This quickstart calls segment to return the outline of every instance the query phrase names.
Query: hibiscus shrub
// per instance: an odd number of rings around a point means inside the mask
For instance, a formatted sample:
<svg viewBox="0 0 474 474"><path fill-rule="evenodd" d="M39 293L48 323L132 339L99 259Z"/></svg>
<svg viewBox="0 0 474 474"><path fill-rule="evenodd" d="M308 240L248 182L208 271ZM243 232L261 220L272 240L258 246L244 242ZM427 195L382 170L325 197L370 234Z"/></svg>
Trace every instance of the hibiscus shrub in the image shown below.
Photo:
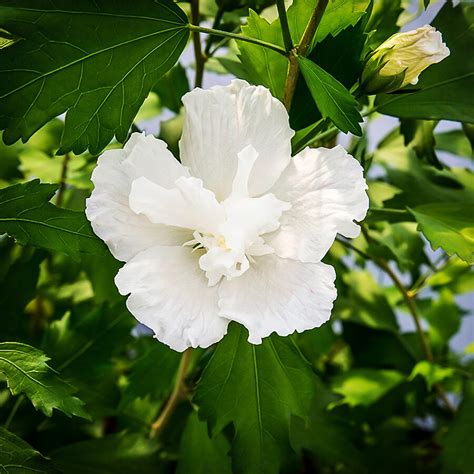
<svg viewBox="0 0 474 474"><path fill-rule="evenodd" d="M469 271L474 259L474 184L472 162L474 139L474 5L470 1L338 0L198 0L176 3L171 0L0 0L0 307L1 321L0 464L2 472L83 474L212 473L402 473L471 474L474 470L473 276Z"/></svg>

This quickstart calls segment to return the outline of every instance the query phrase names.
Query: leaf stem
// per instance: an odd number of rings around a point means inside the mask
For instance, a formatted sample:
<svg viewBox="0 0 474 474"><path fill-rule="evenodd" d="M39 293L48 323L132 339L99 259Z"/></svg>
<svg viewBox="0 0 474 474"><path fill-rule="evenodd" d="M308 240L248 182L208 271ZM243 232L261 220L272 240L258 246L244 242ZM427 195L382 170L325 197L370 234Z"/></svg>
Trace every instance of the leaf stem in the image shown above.
<svg viewBox="0 0 474 474"><path fill-rule="evenodd" d="M195 87L202 87L203 78L204 72L204 66L207 58L203 55L201 42L200 35L199 31L193 31L192 35L196 67L195 68ZM199 0L191 0L191 18L193 23L199 26Z"/></svg>
<svg viewBox="0 0 474 474"><path fill-rule="evenodd" d="M329 0L319 0L306 27L300 42L296 48L292 49L289 58L289 64L287 78L285 86L284 98L283 102L288 111L290 110L299 74L299 66L296 58L297 54L305 58L310 48L311 43L325 11Z"/></svg>
<svg viewBox="0 0 474 474"><path fill-rule="evenodd" d="M159 437L169 421L180 401L185 397L187 390L185 380L192 356L192 348L188 348L182 355L177 374L174 388L162 411L156 420L151 426L150 437Z"/></svg>
<svg viewBox="0 0 474 474"><path fill-rule="evenodd" d="M63 160L59 185L59 188L56 199L56 205L61 208L63 201L64 197L64 193L66 189L66 183L68 171L68 167L71 157L69 153L66 153L63 158Z"/></svg>
<svg viewBox="0 0 474 474"><path fill-rule="evenodd" d="M288 20L286 13L286 9L284 0L277 0L276 4L277 6L278 13L281 27L283 40L287 53L289 53L293 48L293 44L289 27Z"/></svg>
<svg viewBox="0 0 474 474"><path fill-rule="evenodd" d="M25 397L24 393L17 398L7 419L4 424L4 429L8 429L15 416L23 401Z"/></svg>
<svg viewBox="0 0 474 474"><path fill-rule="evenodd" d="M223 7L219 6L213 22L212 29L218 29L223 16L225 11ZM210 56L210 51L211 51L213 35L208 35L205 46L204 54L206 58ZM193 19L193 23L198 23L194 21Z"/></svg>
<svg viewBox="0 0 474 474"><path fill-rule="evenodd" d="M261 46L272 50L286 57L287 57L287 52L281 47L277 45L253 38L249 37L243 35L216 29L203 27L197 25L189 24L188 27L192 32L200 32L217 36L234 39L238 41L242 41L247 42Z"/></svg>

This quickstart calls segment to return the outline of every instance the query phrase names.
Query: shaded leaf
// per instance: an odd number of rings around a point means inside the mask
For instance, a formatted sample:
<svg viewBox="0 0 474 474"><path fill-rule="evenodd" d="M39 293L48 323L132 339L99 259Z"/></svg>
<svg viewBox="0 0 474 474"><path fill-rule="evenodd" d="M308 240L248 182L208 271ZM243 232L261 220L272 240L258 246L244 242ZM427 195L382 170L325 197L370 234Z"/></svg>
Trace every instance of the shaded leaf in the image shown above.
<svg viewBox="0 0 474 474"><path fill-rule="evenodd" d="M218 434L212 438L209 438L206 422L199 421L196 413L194 411L189 417L180 441L180 457L178 463L177 474L232 474L231 459L227 454L230 448L228 441L222 434Z"/></svg>
<svg viewBox="0 0 474 474"><path fill-rule="evenodd" d="M342 84L316 64L306 58L298 57L298 62L303 75L314 100L324 119L329 117L337 127L345 133L349 131L357 135L361 135L362 131L359 122L363 122L357 107L358 105L356 100Z"/></svg>
<svg viewBox="0 0 474 474"><path fill-rule="evenodd" d="M16 184L0 190L0 231L8 234L13 237L22 245L28 244L46 249L63 252L77 258L81 253L102 254L107 251L104 243L94 234L84 213L57 207L48 202L57 190L58 186L54 184L40 184L39 180L35 180L22 184Z"/></svg>
<svg viewBox="0 0 474 474"><path fill-rule="evenodd" d="M24 393L31 401L37 410L41 410L46 416L51 416L53 409L58 409L68 416L75 415L85 418L89 417L83 407L83 402L73 395L74 389L58 376L56 372L46 363L49 359L42 351L26 344L11 342L0 343L0 371L6 376L8 385L13 395Z"/></svg>
<svg viewBox="0 0 474 474"><path fill-rule="evenodd" d="M442 470L442 474L471 474L474 470L474 451L472 447L474 443L474 434L473 430L474 422L474 381L467 381L465 387L464 394L464 398L459 408L456 418L449 428L448 432L442 441L443 450L441 456Z"/></svg>
<svg viewBox="0 0 474 474"><path fill-rule="evenodd" d="M53 474L58 472L48 460L26 442L12 433L3 428L0 428L0 468L4 474L20 474L29 472L41 474Z"/></svg>
<svg viewBox="0 0 474 474"><path fill-rule="evenodd" d="M85 441L66 446L51 453L54 464L64 472L70 474L141 474L150 472L157 473L163 472L160 468L161 464L158 445L155 441L136 434L119 433L102 438Z"/></svg>
<svg viewBox="0 0 474 474"><path fill-rule="evenodd" d="M182 106L181 97L190 90L188 78L187 78L185 69L179 64L177 64L158 81L153 88L153 90L159 97L162 105L178 114Z"/></svg>
<svg viewBox="0 0 474 474"><path fill-rule="evenodd" d="M0 73L8 74L9 80L0 82L0 128L5 129L4 142L10 144L21 138L25 141L47 121L67 111L61 146L61 155L72 149L77 155L89 147L92 153L99 153L116 136L119 141L124 141L134 117L154 83L176 62L185 46L189 35L186 15L170 0L118 2L80 0L73 2L62 1L53 9L47 0L3 0L0 7L0 22L7 30L25 39L0 52Z"/></svg>
<svg viewBox="0 0 474 474"><path fill-rule="evenodd" d="M231 324L227 336L219 343L214 354L205 369L196 389L195 400L198 405L200 417L206 419L213 434L217 434L231 422L236 432L232 444L233 471L241 473L277 473L288 448L288 430L290 414L306 418L314 388L314 377L308 364L303 358L291 339L272 336L265 339L261 345L253 345L247 342L244 328L239 325Z"/></svg>

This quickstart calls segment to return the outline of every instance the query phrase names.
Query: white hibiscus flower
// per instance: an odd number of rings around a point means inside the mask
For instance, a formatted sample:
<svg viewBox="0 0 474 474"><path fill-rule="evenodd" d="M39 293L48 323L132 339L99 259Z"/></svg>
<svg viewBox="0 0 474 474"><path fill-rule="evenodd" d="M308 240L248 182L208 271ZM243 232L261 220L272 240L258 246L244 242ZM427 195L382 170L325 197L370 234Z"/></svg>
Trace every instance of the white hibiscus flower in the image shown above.
<svg viewBox="0 0 474 474"><path fill-rule="evenodd" d="M251 86L244 81L235 80L228 86L194 90L183 97L186 117L180 146L181 164L172 156L164 142L143 134L133 134L122 150L108 150L100 157L92 178L95 188L87 203L86 213L96 234L105 241L114 256L125 263L114 280L121 294L128 295L127 307L139 321L152 329L159 340L180 352L190 347L207 347L224 337L229 321L237 321L249 330L249 342L257 344L274 332L282 336L318 327L329 319L336 293L334 268L321 262L338 233L355 238L361 230L356 223L365 217L368 207L367 187L361 167L342 147L307 149L292 158L290 140L293 135L285 108L266 88Z"/></svg>

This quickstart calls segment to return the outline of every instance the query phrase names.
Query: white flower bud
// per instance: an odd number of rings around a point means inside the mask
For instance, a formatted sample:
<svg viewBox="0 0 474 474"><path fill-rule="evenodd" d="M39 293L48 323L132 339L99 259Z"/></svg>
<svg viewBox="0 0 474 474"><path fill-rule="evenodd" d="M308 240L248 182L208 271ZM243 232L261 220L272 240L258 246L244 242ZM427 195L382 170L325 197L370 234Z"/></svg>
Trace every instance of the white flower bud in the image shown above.
<svg viewBox="0 0 474 474"><path fill-rule="evenodd" d="M438 63L451 54L442 39L442 34L429 24L408 32L394 34L369 55L366 61L362 75L362 88L369 93L390 92L402 88L409 84L417 84L420 73L433 64Z"/></svg>

